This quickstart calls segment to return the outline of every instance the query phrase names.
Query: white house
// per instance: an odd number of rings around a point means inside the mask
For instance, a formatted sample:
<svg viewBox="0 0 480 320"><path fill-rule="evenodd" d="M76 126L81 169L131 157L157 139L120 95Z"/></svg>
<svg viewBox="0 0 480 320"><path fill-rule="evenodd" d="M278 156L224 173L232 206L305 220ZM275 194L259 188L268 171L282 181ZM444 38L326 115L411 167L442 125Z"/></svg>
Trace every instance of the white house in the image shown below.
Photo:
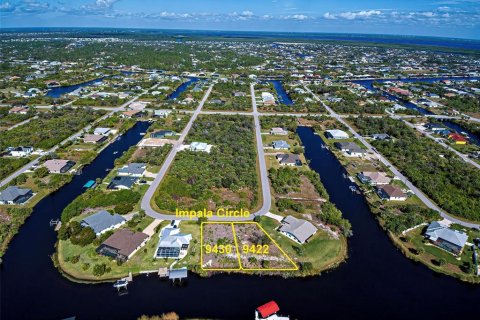
<svg viewBox="0 0 480 320"><path fill-rule="evenodd" d="M10 149L10 155L13 157L25 157L30 155L33 151L34 150L33 147L30 146L26 147L21 146L14 148Z"/></svg>
<svg viewBox="0 0 480 320"><path fill-rule="evenodd" d="M197 152L197 151L201 152L205 152L210 153L211 151L212 145L202 142L192 142L189 147L190 151L194 151Z"/></svg>

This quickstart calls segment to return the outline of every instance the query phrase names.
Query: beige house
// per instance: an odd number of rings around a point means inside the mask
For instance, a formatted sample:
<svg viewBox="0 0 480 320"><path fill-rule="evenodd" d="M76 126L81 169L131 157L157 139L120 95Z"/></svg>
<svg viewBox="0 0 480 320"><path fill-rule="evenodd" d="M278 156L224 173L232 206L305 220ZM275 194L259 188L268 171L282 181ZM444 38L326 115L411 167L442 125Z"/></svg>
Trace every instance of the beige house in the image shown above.
<svg viewBox="0 0 480 320"><path fill-rule="evenodd" d="M50 173L64 173L70 170L75 164L75 162L69 160L53 159L52 160L48 160L42 165L48 169Z"/></svg>

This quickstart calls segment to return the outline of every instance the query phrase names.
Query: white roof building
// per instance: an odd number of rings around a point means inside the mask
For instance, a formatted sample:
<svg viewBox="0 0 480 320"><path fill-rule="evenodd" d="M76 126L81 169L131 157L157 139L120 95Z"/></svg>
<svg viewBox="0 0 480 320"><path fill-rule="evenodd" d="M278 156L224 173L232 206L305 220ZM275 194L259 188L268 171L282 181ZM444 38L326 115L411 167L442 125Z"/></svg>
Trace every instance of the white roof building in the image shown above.
<svg viewBox="0 0 480 320"><path fill-rule="evenodd" d="M349 135L345 132L341 130L335 129L331 129L333 130L326 130L326 136L331 139L348 139L349 137Z"/></svg>
<svg viewBox="0 0 480 320"><path fill-rule="evenodd" d="M189 147L190 151L194 151L197 152L197 151L210 153L212 147L213 146L203 142L192 142Z"/></svg>

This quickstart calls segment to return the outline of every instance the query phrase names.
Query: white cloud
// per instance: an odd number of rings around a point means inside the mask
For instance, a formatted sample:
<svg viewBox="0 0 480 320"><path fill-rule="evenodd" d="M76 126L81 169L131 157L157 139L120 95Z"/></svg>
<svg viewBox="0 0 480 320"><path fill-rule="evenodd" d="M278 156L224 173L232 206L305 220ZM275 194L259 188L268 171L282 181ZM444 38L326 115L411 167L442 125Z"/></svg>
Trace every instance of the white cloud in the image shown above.
<svg viewBox="0 0 480 320"><path fill-rule="evenodd" d="M337 19L336 15L333 14L329 12L326 12L323 16L323 18L332 20Z"/></svg>
<svg viewBox="0 0 480 320"><path fill-rule="evenodd" d="M16 9L15 8L11 3L7 1L8 2L0 3L0 12L11 12Z"/></svg>

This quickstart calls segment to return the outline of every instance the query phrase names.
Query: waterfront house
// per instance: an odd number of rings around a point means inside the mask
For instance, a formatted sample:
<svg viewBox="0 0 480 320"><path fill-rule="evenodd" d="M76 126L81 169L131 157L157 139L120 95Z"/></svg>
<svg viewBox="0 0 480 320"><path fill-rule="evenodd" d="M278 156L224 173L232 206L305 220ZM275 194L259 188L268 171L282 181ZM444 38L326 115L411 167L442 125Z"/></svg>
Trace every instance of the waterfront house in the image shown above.
<svg viewBox="0 0 480 320"><path fill-rule="evenodd" d="M412 95L410 91L403 89L395 87L392 87L387 90L391 93L404 97L410 97Z"/></svg>
<svg viewBox="0 0 480 320"><path fill-rule="evenodd" d="M144 113L140 110L130 110L122 113L121 116L123 118L138 118L142 116L143 114Z"/></svg>
<svg viewBox="0 0 480 320"><path fill-rule="evenodd" d="M261 95L262 101L264 105L275 105L275 99L273 95L271 93L267 92L262 92Z"/></svg>
<svg viewBox="0 0 480 320"><path fill-rule="evenodd" d="M357 176L362 183L373 186L381 185L385 185L390 184L391 180L387 175L386 173L382 172L361 172L357 174Z"/></svg>
<svg viewBox="0 0 480 320"><path fill-rule="evenodd" d="M272 301L269 302L259 307L255 310L255 320L287 320L291 319L289 317L277 315L278 314L276 313L280 311L279 307L276 302L272 300Z"/></svg>
<svg viewBox="0 0 480 320"><path fill-rule="evenodd" d="M168 226L162 230L156 252L155 253L154 258L167 258L180 259L184 257L187 253L190 241L192 240L191 234L182 234L178 228L174 226Z"/></svg>
<svg viewBox="0 0 480 320"><path fill-rule="evenodd" d="M404 201L407 199L407 195L403 192L401 188L398 187L393 185L387 184L388 185L381 186L377 188L377 192L381 199L389 201Z"/></svg>
<svg viewBox="0 0 480 320"><path fill-rule="evenodd" d="M282 219L282 225L279 229L279 232L298 243L303 244L307 242L317 231L317 228L313 224L308 221L302 219L298 219L292 216L288 216Z"/></svg>
<svg viewBox="0 0 480 320"><path fill-rule="evenodd" d="M341 130L335 129L331 129L333 130L326 130L325 132L325 136L330 139L348 139L349 137L349 135L345 132Z"/></svg>
<svg viewBox="0 0 480 320"><path fill-rule="evenodd" d="M364 156L367 152L363 149L359 147L356 143L352 142L335 142L334 144L337 149L341 150L344 154L344 155L352 157L360 157Z"/></svg>
<svg viewBox="0 0 480 320"><path fill-rule="evenodd" d="M466 144L468 140L462 135L457 133L452 133L448 135L449 140L450 140L456 144L464 145Z"/></svg>
<svg viewBox="0 0 480 320"><path fill-rule="evenodd" d="M9 154L13 157L26 157L30 155L33 152L34 148L30 146L24 147L25 146L20 146L18 147L9 149Z"/></svg>
<svg viewBox="0 0 480 320"><path fill-rule="evenodd" d="M287 150L291 147L290 146L286 141L282 140L277 140L279 141L273 141L272 144L272 148L278 150Z"/></svg>
<svg viewBox="0 0 480 320"><path fill-rule="evenodd" d="M213 146L203 142L192 142L190 145L189 149L190 151L199 152L205 152L210 153L212 147Z"/></svg>
<svg viewBox="0 0 480 320"><path fill-rule="evenodd" d="M270 132L271 135L287 135L288 133L288 131L282 128L276 127L275 127L271 129Z"/></svg>
<svg viewBox="0 0 480 320"><path fill-rule="evenodd" d="M425 236L429 241L435 245L456 255L459 255L462 251L468 239L468 235L461 231L451 229L447 226L437 221L433 221L426 229Z"/></svg>
<svg viewBox="0 0 480 320"><path fill-rule="evenodd" d="M126 165L119 169L118 170L118 175L123 176L142 177L146 169L146 163L131 163Z"/></svg>
<svg viewBox="0 0 480 320"><path fill-rule="evenodd" d="M167 137L175 136L177 134L173 131L167 130L161 130L150 134L150 137L153 138L161 139Z"/></svg>
<svg viewBox="0 0 480 320"><path fill-rule="evenodd" d="M446 129L443 125L435 123L427 123L424 127L433 132L437 132L442 131Z"/></svg>
<svg viewBox="0 0 480 320"><path fill-rule="evenodd" d="M10 186L8 187L2 191L0 191L0 204L7 205L14 205L23 204L29 200L33 195L33 193L31 189L25 188L20 188L16 186Z"/></svg>
<svg viewBox="0 0 480 320"><path fill-rule="evenodd" d="M83 219L80 223L82 227L88 227L92 228L96 235L98 236L108 231L113 230L118 228L126 223L126 219L118 214L111 214L109 211L101 210Z"/></svg>
<svg viewBox="0 0 480 320"><path fill-rule="evenodd" d="M169 110L163 109L161 110L154 110L154 117L162 118L166 118L167 117L171 114L172 110Z"/></svg>
<svg viewBox="0 0 480 320"><path fill-rule="evenodd" d="M50 159L52 160L48 160L42 165L45 167L49 170L50 173L65 173L69 171L75 164L75 161L56 159Z"/></svg>
<svg viewBox="0 0 480 320"><path fill-rule="evenodd" d="M138 179L137 177L123 176L115 176L107 187L107 189L114 190L127 190L132 188L137 181Z"/></svg>
<svg viewBox="0 0 480 320"><path fill-rule="evenodd" d="M149 239L148 235L141 232L134 232L128 229L119 229L103 242L96 250L99 254L113 258L117 260L125 262L129 259L142 247L146 244Z"/></svg>
<svg viewBox="0 0 480 320"><path fill-rule="evenodd" d="M107 136L113 133L110 128L98 127L94 129L94 135L98 135Z"/></svg>
<svg viewBox="0 0 480 320"><path fill-rule="evenodd" d="M107 137L103 135L91 134L85 134L83 138L84 143L88 143L97 144L104 142L107 138Z"/></svg>
<svg viewBox="0 0 480 320"><path fill-rule="evenodd" d="M285 166L302 166L302 163L300 159L299 155L293 154L277 154L276 157L280 165Z"/></svg>

